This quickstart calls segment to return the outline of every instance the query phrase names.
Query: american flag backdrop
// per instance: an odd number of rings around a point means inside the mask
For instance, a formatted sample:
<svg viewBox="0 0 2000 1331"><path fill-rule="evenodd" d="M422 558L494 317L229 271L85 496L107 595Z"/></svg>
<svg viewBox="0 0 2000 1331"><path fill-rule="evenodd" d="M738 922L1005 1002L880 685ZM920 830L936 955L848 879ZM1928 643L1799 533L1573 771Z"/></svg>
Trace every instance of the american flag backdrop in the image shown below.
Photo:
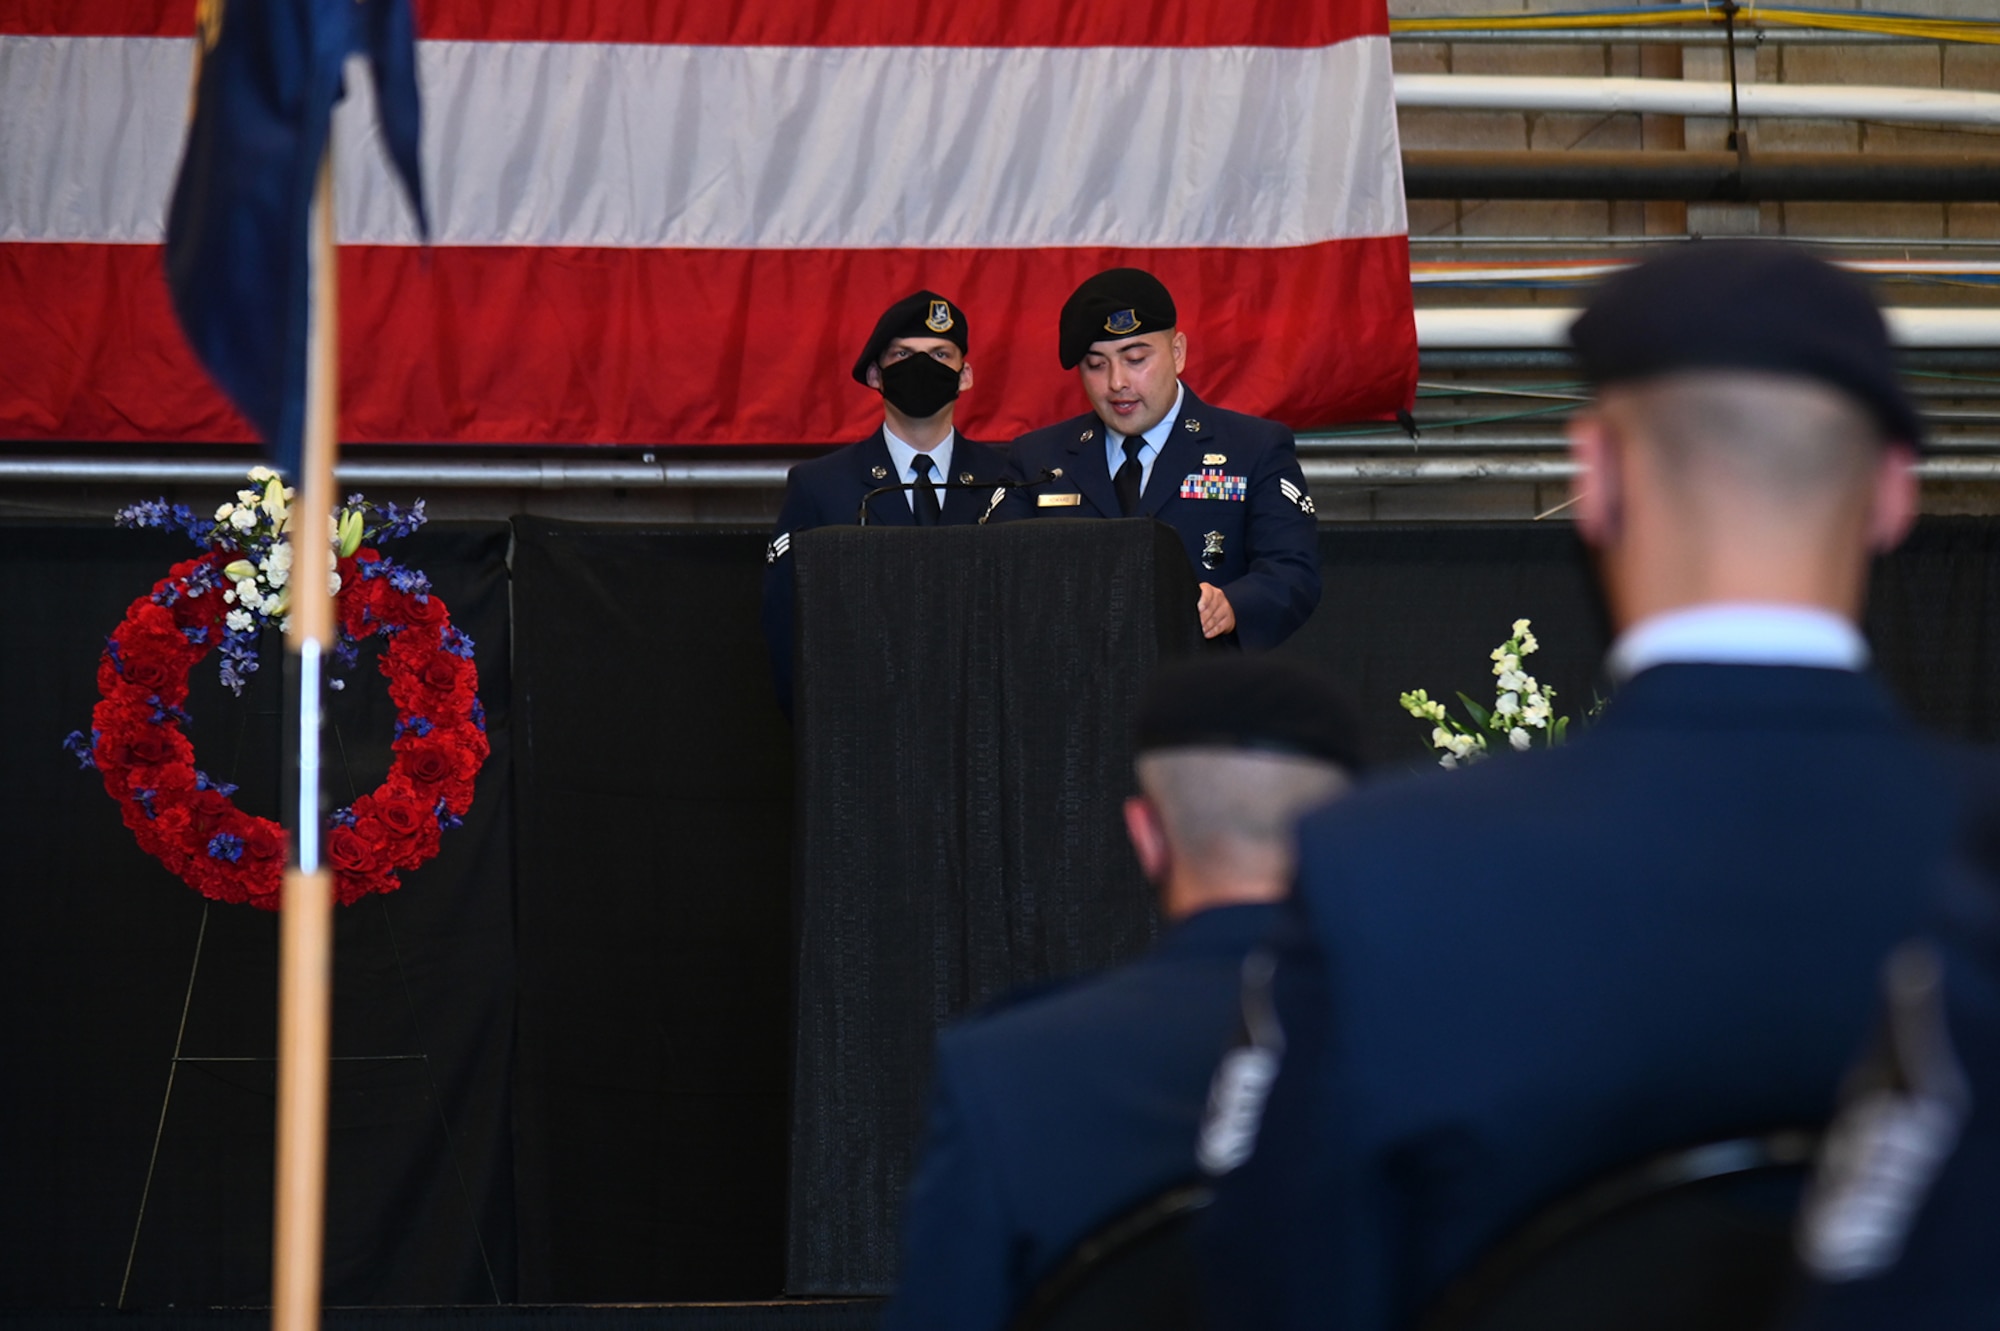
<svg viewBox="0 0 2000 1331"><path fill-rule="evenodd" d="M879 401L846 373L880 310L919 286L946 292L968 312L977 382L959 411L967 434L1002 439L1082 408L1081 393L1057 364L1056 311L1083 276L1118 263L1152 268L1174 291L1191 344L1187 380L1213 402L1303 427L1391 413L1412 399L1416 349L1384 0L1165 0L1091 6L1066 0L589 0L430 0L417 4L425 179L435 244L423 249L375 135L367 79L354 79L334 125L341 288L342 437L351 442L650 444L824 443L859 438L879 419ZM0 6L0 438L177 442L250 439L250 430L202 375L172 319L159 248L189 111L195 0L8 0Z"/></svg>

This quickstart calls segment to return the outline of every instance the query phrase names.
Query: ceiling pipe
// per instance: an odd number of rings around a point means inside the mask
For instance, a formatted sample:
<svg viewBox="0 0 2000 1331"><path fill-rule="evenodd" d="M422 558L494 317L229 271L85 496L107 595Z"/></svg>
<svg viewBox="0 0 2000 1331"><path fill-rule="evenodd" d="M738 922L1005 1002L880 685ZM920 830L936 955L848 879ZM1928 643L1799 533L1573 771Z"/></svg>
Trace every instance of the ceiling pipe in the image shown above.
<svg viewBox="0 0 2000 1331"><path fill-rule="evenodd" d="M1415 313L1419 345L1422 350L1553 349L1567 347L1567 330L1580 312L1577 308L1535 306L1452 308L1418 308ZM1889 307L1884 310L1894 340L1900 348L2000 348L2000 308Z"/></svg>
<svg viewBox="0 0 2000 1331"><path fill-rule="evenodd" d="M2000 199L2000 155L1816 153L1746 154L1685 151L1454 151L1410 150L1403 153L1404 192L1411 199L1594 199L1759 202L1819 201L1838 202L1982 202Z"/></svg>
<svg viewBox="0 0 2000 1331"><path fill-rule="evenodd" d="M399 490L508 490L528 488L582 490L662 488L697 490L772 489L782 487L789 467L807 455L744 463L710 460L679 464L544 460L548 463L383 462L340 467L341 482ZM1575 471L1555 439L1543 439L1535 456L1505 456L1524 442L1503 437L1460 437L1451 448L1375 438L1343 441L1350 447L1328 448L1332 440L1307 438L1299 461L1309 484L1425 484L1493 481L1542 483L1568 479ZM0 484L34 483L99 484L157 487L236 484L244 470L238 461L165 458L92 459L0 457ZM1926 458L1917 469L1924 478L2000 483L2000 440L1986 439L1989 449ZM1493 452L1467 454L1480 446Z"/></svg>
<svg viewBox="0 0 2000 1331"><path fill-rule="evenodd" d="M1725 46L1730 37L1719 27L1602 28L1461 28L1400 31L1392 19L1390 36L1395 43L1424 43L1614 45ZM1941 39L1889 33L1869 33L1751 25L1738 22L1735 41L1740 45L1836 45L1843 46L1876 45L1940 44Z"/></svg>
<svg viewBox="0 0 2000 1331"><path fill-rule="evenodd" d="M1728 118L1731 113L1731 83L1665 79L1398 74L1393 79L1398 107L1493 111L1602 113L1621 112ZM1736 88L1741 117L1780 117L2000 126L2000 94L1966 90L1828 85L1742 83Z"/></svg>

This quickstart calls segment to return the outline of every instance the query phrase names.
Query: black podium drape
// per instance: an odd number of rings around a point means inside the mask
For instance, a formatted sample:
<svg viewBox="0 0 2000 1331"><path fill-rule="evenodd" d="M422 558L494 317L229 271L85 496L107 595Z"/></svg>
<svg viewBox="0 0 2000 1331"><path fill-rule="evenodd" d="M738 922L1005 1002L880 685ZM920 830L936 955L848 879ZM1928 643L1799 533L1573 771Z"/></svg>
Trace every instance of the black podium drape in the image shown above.
<svg viewBox="0 0 2000 1331"><path fill-rule="evenodd" d="M1149 521L1044 521L990 529L821 528L796 538L799 745L798 979L788 1291L811 1294L885 1292L895 1271L895 1221L919 1122L932 1038L943 1021L1026 982L1107 965L1140 952L1154 934L1153 902L1125 841L1118 806L1131 787L1130 724L1138 694L1159 657L1191 651L1199 640L1193 582L1177 536Z"/></svg>

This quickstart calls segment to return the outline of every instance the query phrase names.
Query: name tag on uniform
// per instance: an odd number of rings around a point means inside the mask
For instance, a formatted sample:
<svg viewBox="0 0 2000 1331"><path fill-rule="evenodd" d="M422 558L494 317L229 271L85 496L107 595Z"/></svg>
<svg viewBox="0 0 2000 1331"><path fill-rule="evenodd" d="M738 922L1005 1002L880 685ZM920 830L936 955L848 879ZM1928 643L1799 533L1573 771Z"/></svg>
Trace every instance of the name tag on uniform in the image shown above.
<svg viewBox="0 0 2000 1331"><path fill-rule="evenodd" d="M1082 497L1080 493L1039 494L1036 501L1038 507L1059 507L1076 506L1081 503Z"/></svg>
<svg viewBox="0 0 2000 1331"><path fill-rule="evenodd" d="M1198 473L1184 477L1179 493L1179 498L1194 500L1224 500L1245 501L1247 497L1247 477L1226 475L1222 470L1205 468Z"/></svg>

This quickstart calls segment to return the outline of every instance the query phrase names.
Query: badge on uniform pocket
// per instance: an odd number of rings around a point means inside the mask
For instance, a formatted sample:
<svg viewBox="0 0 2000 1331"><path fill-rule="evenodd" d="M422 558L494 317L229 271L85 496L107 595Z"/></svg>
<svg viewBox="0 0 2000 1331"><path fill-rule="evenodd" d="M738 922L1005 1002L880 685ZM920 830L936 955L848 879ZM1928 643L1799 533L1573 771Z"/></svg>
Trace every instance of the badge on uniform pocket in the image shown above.
<svg viewBox="0 0 2000 1331"><path fill-rule="evenodd" d="M1179 498L1194 500L1224 500L1243 501L1247 499L1247 477L1226 475L1222 470L1205 468L1199 472L1185 477L1179 491Z"/></svg>

